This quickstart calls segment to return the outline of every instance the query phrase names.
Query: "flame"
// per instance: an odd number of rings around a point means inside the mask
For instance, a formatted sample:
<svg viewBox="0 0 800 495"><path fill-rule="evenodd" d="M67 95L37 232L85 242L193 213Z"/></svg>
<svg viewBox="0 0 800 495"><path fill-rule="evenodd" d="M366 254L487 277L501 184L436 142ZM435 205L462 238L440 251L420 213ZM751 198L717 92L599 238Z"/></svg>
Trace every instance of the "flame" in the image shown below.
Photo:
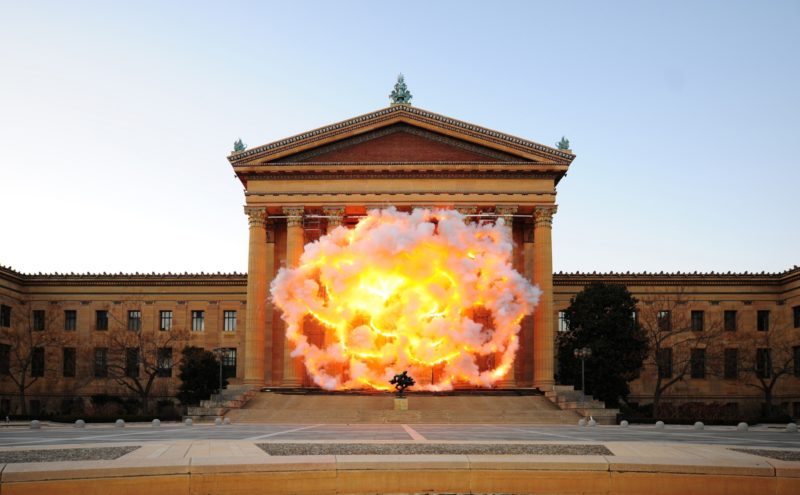
<svg viewBox="0 0 800 495"><path fill-rule="evenodd" d="M371 211L351 230L341 226L306 247L297 268L280 270L271 287L272 298L286 323L286 335L293 348L292 356L302 356L307 371L318 386L327 389L370 388L389 391L388 381L394 374L406 370L417 380L417 389L448 390L459 384L488 387L509 374L519 345L518 334L522 318L532 312L541 292L511 267L512 244L509 231L500 219L496 225L464 224L464 217L456 211L417 209L408 214L391 208Z"/></svg>

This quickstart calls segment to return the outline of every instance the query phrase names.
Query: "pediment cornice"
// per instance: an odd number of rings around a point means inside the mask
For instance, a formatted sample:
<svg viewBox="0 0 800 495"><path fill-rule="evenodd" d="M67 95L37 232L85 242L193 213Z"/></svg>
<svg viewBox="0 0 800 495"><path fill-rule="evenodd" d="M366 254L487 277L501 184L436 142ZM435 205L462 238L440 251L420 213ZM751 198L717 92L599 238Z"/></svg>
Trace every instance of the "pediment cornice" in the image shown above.
<svg viewBox="0 0 800 495"><path fill-rule="evenodd" d="M228 159L235 169L264 164L294 154L302 152L346 138L355 136L398 123L403 123L490 148L519 157L522 160L538 162L554 162L567 165L575 158L573 154L531 141L407 105L396 105L343 121L230 155Z"/></svg>

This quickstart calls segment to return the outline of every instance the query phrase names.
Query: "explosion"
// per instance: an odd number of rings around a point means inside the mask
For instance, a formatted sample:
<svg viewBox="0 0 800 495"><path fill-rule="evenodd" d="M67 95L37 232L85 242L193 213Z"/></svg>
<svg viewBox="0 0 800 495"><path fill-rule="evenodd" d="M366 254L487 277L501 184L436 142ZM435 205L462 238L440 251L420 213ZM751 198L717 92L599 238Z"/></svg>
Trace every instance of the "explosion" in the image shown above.
<svg viewBox="0 0 800 495"><path fill-rule="evenodd" d="M531 313L541 293L511 266L512 242L509 230L499 218L495 225L465 224L463 215L453 210L414 209L410 214L392 208L371 211L351 230L341 225L306 247L297 268L281 268L271 286L272 297L286 323L286 334L293 347L292 357L303 356L306 369L317 385L327 390L363 388L389 390L388 380L397 373L407 370L417 381L419 390L449 390L458 384L489 387L509 372L519 345L518 335L522 318Z"/></svg>

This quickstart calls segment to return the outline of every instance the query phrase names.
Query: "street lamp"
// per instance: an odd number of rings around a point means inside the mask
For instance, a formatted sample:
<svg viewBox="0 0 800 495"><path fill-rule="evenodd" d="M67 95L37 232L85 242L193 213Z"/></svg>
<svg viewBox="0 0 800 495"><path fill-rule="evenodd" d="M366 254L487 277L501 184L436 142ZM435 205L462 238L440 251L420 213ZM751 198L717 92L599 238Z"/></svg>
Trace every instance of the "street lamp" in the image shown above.
<svg viewBox="0 0 800 495"><path fill-rule="evenodd" d="M574 348L573 353L574 357L581 360L582 399L581 403L585 403L585 360L591 357L592 353L592 348L585 347L581 348Z"/></svg>
<svg viewBox="0 0 800 495"><path fill-rule="evenodd" d="M227 348L215 348L212 352L217 356L219 363L219 379L218 400L219 405L222 403L223 375L223 359L227 354Z"/></svg>

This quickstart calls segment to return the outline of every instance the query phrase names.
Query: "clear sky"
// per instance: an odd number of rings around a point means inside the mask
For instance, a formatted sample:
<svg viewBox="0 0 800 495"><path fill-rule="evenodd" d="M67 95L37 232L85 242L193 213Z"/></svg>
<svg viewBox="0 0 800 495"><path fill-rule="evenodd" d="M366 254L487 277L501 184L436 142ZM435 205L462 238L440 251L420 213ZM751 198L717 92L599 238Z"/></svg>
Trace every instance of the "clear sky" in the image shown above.
<svg viewBox="0 0 800 495"><path fill-rule="evenodd" d="M578 156L559 188L553 238L555 270L782 271L800 262L800 1L568 2L433 1L257 2L53 2L0 0L0 263L24 271L247 271L247 222L242 210L243 192L226 159L236 137L254 146L387 106L397 72L404 72L415 106L550 145L566 134Z"/></svg>

